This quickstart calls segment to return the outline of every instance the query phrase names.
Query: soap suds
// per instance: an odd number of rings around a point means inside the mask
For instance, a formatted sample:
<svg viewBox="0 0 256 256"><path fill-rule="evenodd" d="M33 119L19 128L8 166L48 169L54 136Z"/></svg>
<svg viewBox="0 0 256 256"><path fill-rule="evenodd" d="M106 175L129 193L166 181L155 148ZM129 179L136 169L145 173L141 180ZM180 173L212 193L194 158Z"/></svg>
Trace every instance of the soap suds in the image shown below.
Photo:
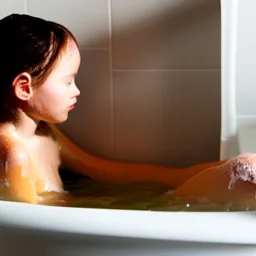
<svg viewBox="0 0 256 256"><path fill-rule="evenodd" d="M252 154L244 154L236 158L229 161L230 166L229 169L229 176L230 180L228 188L232 189L237 181L238 180L247 181L256 184L256 156Z"/></svg>

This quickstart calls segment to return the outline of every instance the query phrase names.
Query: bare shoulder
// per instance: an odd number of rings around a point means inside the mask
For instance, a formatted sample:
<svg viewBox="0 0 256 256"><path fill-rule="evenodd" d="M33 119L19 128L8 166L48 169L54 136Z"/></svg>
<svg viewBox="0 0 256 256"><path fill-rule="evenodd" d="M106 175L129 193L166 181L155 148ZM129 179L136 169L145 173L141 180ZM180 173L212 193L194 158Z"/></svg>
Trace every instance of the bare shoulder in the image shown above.
<svg viewBox="0 0 256 256"><path fill-rule="evenodd" d="M3 162L4 160L5 165L8 166L8 169L19 166L23 168L28 169L30 164L30 158L28 153L26 149L22 144L16 143L10 143L10 142L6 144L5 145L4 149L5 147L4 155L1 156Z"/></svg>
<svg viewBox="0 0 256 256"><path fill-rule="evenodd" d="M6 181L5 185L9 195L5 198L11 198L12 200L31 203L37 203L38 199L35 186L33 173L31 170L31 162L29 154L25 146L12 139L1 139L3 143L2 146L5 150L4 154L1 155L1 162L4 163L4 168L0 168L2 170L0 176Z"/></svg>
<svg viewBox="0 0 256 256"><path fill-rule="evenodd" d="M9 136L8 132L6 132L4 128L0 126L0 158L1 162L8 162L9 165L16 164L25 164L28 160L29 162L29 156L27 151L24 145L17 140L11 136Z"/></svg>
<svg viewBox="0 0 256 256"><path fill-rule="evenodd" d="M28 153L24 146L20 144L18 144L14 145L9 149L6 150L6 161L8 162L8 166L20 166L27 167L29 164L30 158Z"/></svg>

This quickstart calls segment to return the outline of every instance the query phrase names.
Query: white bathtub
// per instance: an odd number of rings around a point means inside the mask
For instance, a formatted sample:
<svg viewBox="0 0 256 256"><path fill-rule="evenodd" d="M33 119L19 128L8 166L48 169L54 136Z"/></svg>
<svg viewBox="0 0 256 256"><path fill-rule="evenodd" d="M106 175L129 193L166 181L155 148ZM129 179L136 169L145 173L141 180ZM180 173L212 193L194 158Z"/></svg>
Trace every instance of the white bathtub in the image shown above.
<svg viewBox="0 0 256 256"><path fill-rule="evenodd" d="M130 255L134 256L147 255L145 256L194 255L239 255L237 256L256 255L256 212L250 212L162 212L140 211L87 209L59 207L31 205L27 204L0 201L0 256L27 255L59 255L64 256L68 255L77 256L83 255L90 256L126 256ZM256 10L251 6L256 5L255 0L223 0L222 23L222 117L221 158L232 156L234 137L237 131L235 107L236 68L237 41L237 5L240 4L241 18L251 26L251 20L246 20L246 12ZM250 33L242 38L248 40L256 33Z"/></svg>
<svg viewBox="0 0 256 256"><path fill-rule="evenodd" d="M87 209L31 205L27 204L7 202L0 202L0 240L1 256L24 255L47 255L78 256L82 255L91 256L113 256L117 255L128 256L153 255L162 256L176 255L225 255L256 255L256 212L215 212L210 213L194 212L162 212L140 211Z"/></svg>

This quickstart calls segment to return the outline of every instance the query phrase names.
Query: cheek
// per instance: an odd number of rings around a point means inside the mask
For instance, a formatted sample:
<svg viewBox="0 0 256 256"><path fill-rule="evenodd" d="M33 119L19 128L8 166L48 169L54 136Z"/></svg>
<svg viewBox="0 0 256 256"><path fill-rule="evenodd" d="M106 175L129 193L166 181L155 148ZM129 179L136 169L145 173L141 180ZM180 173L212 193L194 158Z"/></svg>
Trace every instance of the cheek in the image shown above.
<svg viewBox="0 0 256 256"><path fill-rule="evenodd" d="M49 104L50 105L56 105L57 102L60 102L65 99L67 94L68 94L66 86L60 85L58 86L48 86L44 88L45 89L41 91L40 96L40 100Z"/></svg>
<svg viewBox="0 0 256 256"><path fill-rule="evenodd" d="M50 87L47 91L47 93L53 97L58 97L59 95L63 95L67 93L67 86L63 84L58 84L60 85Z"/></svg>
<svg viewBox="0 0 256 256"><path fill-rule="evenodd" d="M54 108L59 105L59 99L63 98L61 97L63 96L58 96L58 94L53 91L45 91L41 90L36 93L30 103L30 107L31 107L37 111L42 113L43 112L48 111Z"/></svg>

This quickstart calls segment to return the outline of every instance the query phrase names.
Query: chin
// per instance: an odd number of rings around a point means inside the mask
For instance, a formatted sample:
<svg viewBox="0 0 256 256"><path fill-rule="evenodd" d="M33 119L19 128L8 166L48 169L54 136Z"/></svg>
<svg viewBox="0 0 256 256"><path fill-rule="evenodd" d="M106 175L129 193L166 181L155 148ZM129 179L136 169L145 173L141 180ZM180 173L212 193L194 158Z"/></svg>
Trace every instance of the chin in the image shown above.
<svg viewBox="0 0 256 256"><path fill-rule="evenodd" d="M59 124L66 122L68 118L61 118L63 119L54 120L54 123Z"/></svg>
<svg viewBox="0 0 256 256"><path fill-rule="evenodd" d="M59 117L58 118L54 117L55 118L51 117L53 118L48 118L44 120L42 120L49 123L60 124L66 121L67 121L68 117L68 115L65 116Z"/></svg>

